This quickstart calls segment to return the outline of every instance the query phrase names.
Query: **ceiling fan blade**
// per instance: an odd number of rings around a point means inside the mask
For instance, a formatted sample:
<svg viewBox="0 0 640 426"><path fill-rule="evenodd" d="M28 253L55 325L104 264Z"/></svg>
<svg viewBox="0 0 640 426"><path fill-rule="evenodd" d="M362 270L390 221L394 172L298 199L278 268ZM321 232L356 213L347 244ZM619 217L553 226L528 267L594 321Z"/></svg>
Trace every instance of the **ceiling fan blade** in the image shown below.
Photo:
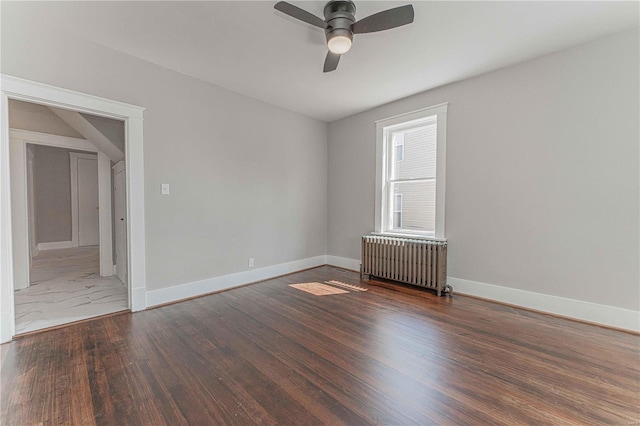
<svg viewBox="0 0 640 426"><path fill-rule="evenodd" d="M325 59L323 71L324 73L333 71L337 68L341 55L339 54L335 54L329 51Z"/></svg>
<svg viewBox="0 0 640 426"><path fill-rule="evenodd" d="M394 28L412 23L414 19L414 11L412 5L403 6L386 10L369 16L362 19L353 24L352 29L354 34L377 32Z"/></svg>
<svg viewBox="0 0 640 426"><path fill-rule="evenodd" d="M280 1L274 5L275 9L297 19L318 27L325 29L327 25L324 20L298 7L284 1Z"/></svg>

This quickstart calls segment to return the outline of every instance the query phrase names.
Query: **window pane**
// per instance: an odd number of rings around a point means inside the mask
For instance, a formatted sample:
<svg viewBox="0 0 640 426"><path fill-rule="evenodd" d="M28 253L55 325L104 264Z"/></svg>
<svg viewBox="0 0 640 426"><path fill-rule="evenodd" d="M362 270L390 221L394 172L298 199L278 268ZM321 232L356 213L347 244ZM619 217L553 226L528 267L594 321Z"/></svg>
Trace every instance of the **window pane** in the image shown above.
<svg viewBox="0 0 640 426"><path fill-rule="evenodd" d="M401 212L402 210L402 194L397 193L397 194L394 195L394 212Z"/></svg>
<svg viewBox="0 0 640 426"><path fill-rule="evenodd" d="M404 157L404 146L403 144L399 144L395 146L395 161L403 161Z"/></svg>
<svg viewBox="0 0 640 426"><path fill-rule="evenodd" d="M390 179L435 178L436 174L436 123L427 125L393 132L390 134L393 145L393 149L391 150Z"/></svg>
<svg viewBox="0 0 640 426"><path fill-rule="evenodd" d="M401 197L401 210L399 216L395 211L393 215L393 223L390 224L392 229L408 231L412 230L424 232L435 232L435 192L436 182L433 180L424 182L415 182L393 183L391 188L394 201Z"/></svg>
<svg viewBox="0 0 640 426"><path fill-rule="evenodd" d="M402 212L394 212L393 219L394 220L393 224L393 228L396 229L401 229L402 227Z"/></svg>
<svg viewBox="0 0 640 426"><path fill-rule="evenodd" d="M404 157L404 132L396 132L392 134L392 138L394 150L393 154L395 162L403 161Z"/></svg>

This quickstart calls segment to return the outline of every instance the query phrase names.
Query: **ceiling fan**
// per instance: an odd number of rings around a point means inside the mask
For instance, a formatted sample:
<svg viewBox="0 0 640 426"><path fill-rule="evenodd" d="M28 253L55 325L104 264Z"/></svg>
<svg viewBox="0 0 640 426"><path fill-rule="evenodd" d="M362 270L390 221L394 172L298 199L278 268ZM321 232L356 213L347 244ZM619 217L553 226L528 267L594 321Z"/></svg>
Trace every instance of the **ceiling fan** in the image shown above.
<svg viewBox="0 0 640 426"><path fill-rule="evenodd" d="M324 7L324 20L294 5L284 1L280 1L274 5L275 9L297 19L318 27L324 29L327 40L328 51L324 64L323 73L333 71L337 68L341 55L347 52L351 47L354 34L368 33L386 30L412 23L414 19L414 11L412 5L408 5L390 9L374 14L357 21L355 19L356 6L352 0L331 0Z"/></svg>

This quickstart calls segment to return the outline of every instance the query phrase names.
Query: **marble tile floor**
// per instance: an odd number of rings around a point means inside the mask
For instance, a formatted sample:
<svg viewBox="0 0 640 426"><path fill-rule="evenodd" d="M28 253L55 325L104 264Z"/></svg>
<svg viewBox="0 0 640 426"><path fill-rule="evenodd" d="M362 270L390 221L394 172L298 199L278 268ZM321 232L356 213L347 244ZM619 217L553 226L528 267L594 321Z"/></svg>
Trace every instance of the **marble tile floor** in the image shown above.
<svg viewBox="0 0 640 426"><path fill-rule="evenodd" d="M15 291L16 334L20 334L128 309L127 289L117 277L99 277L99 247L79 247L75 248L42 251L33 260L31 271L31 284L28 288Z"/></svg>

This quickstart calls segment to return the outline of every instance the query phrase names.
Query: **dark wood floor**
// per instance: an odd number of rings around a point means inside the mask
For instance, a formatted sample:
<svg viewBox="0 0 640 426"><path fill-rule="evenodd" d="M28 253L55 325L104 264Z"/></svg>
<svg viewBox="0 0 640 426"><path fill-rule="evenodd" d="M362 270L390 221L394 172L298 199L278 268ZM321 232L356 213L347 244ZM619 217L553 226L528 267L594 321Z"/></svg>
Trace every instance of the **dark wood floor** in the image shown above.
<svg viewBox="0 0 640 426"><path fill-rule="evenodd" d="M131 424L142 425L183 424L202 425L225 424L472 424L636 424L640 419L640 336L619 332L459 296L439 298L430 293L385 283L368 285L369 291L318 297L287 286L292 283L335 279L358 284L358 275L323 267L214 295L135 314L123 314L21 338L1 346L1 414L3 424Z"/></svg>

